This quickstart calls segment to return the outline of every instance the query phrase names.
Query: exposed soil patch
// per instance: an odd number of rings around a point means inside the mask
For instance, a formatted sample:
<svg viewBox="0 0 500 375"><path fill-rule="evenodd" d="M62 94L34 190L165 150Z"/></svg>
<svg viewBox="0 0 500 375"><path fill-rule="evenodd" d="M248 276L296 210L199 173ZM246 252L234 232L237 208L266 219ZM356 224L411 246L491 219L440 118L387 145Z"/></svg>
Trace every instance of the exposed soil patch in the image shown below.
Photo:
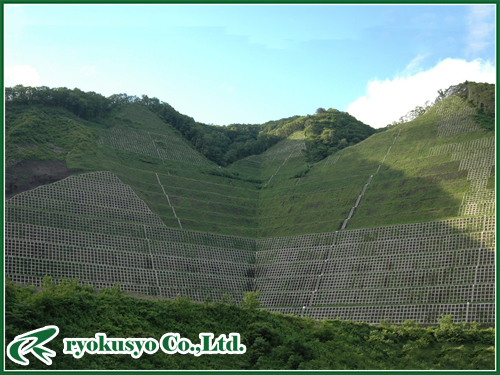
<svg viewBox="0 0 500 375"><path fill-rule="evenodd" d="M39 186L55 182L65 178L79 171L78 169L69 170L64 161L22 161L14 165L6 168L5 191L5 198L9 198L22 192L33 189Z"/></svg>

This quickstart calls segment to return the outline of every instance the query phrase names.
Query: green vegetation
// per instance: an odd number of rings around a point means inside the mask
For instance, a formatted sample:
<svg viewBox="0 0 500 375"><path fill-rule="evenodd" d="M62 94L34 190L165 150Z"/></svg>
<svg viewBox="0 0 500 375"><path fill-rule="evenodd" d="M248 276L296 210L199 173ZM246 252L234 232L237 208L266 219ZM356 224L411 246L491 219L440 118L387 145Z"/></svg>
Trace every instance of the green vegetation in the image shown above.
<svg viewBox="0 0 500 375"><path fill-rule="evenodd" d="M311 116L305 120L304 131L306 138L306 160L312 162L317 162L340 150L358 143L375 133L375 129L357 120L346 112L341 112L334 109L326 110L319 108L315 116Z"/></svg>
<svg viewBox="0 0 500 375"><path fill-rule="evenodd" d="M495 115L491 116L483 114L484 113L479 112L478 114L474 115L473 116L474 119L480 126L486 130L490 131L494 131L495 129Z"/></svg>
<svg viewBox="0 0 500 375"><path fill-rule="evenodd" d="M313 122L319 126L330 126L334 110L305 117L294 117L259 125L231 125L227 127L210 126L196 123L190 118L177 112L167 104L146 96L139 98L121 94L105 98L96 94L62 88L55 89L18 86L6 89L6 153L10 177L29 180L31 172L24 169L16 175L16 165L23 161L48 161L57 160L66 162L67 168L84 172L110 170L132 187L149 206L168 226L179 227L163 191L168 195L185 229L252 237L258 236L258 220L256 216L260 190L276 169L273 157L264 171L233 168L223 169L213 166L205 159L205 164L198 163L204 158L195 149L210 159L222 165L249 158L262 158L263 153L280 140L290 136L293 131ZM167 156L160 159L160 152ZM339 112L338 116L349 116ZM300 173L306 173L307 167Z"/></svg>
<svg viewBox="0 0 500 375"><path fill-rule="evenodd" d="M355 145L341 150L324 160L309 166L303 158L288 159L267 187L261 190L259 205L259 233L261 237L334 231L339 229L371 176L373 177L348 227L352 229L449 219L456 217L465 192L470 189L470 182L467 178L467 170L459 170L460 160L452 160L450 153L436 156L430 154L431 148L452 143L468 142L495 136L492 130L480 129L447 136L437 137L437 127L443 117L434 107L411 121L388 128L383 132L377 133ZM449 96L438 103L453 113L470 106L465 100L455 96ZM248 159L244 159L231 167L237 169ZM265 161L260 164L261 173L265 170ZM275 160L277 167L281 164Z"/></svg>
<svg viewBox="0 0 500 375"><path fill-rule="evenodd" d="M112 103L108 99L101 95L94 92L84 92L78 89L56 88L52 89L44 86L40 87L26 87L19 85L14 87L7 87L5 90L5 100L6 106L21 105L40 105L63 108L70 111L79 117L87 120L98 119L106 115L112 107Z"/></svg>
<svg viewBox="0 0 500 375"><path fill-rule="evenodd" d="M480 113L490 117L494 118L495 114L495 94L494 85L483 83L467 82L467 81L457 86L457 88L460 92L460 96L465 98L475 106L477 107Z"/></svg>
<svg viewBox="0 0 500 375"><path fill-rule="evenodd" d="M454 324L449 316L442 318L436 327L424 328L409 321L397 327L385 321L378 326L334 320L316 321L308 318L270 313L256 309L256 295L245 295L246 306L240 307L229 301L192 303L185 297L179 297L175 301L132 298L120 292L119 288L103 289L98 293L91 287L78 285L76 281L65 281L58 287L47 277L42 287L36 293L32 287L23 288L6 281L6 342L10 343L15 336L46 325L57 325L61 333L46 346L57 352L51 370L132 370L161 370L165 369L186 370L216 369L225 370L299 369L304 370L388 370L392 369L407 370L478 370L495 369L494 328L481 328L475 324L469 326ZM62 354L63 337L93 338L96 333L104 333L110 338L154 338L158 340L166 332L175 332L195 343L199 342L198 333L211 332L216 335L240 332L242 342L248 349L243 355L204 355L197 357L187 354L167 355L160 351L152 355L145 354L137 361L129 355L85 355L79 359ZM46 366L28 354L31 370L45 370ZM22 366L6 361L7 370L23 370Z"/></svg>
<svg viewBox="0 0 500 375"><path fill-rule="evenodd" d="M259 154L294 132L309 127L308 136L311 160L319 160L338 149L357 143L373 133L375 129L363 124L347 114L335 110L319 111L316 115L303 117L296 116L266 123L261 125L233 124L226 126L217 126L198 123L191 117L181 114L167 103L144 95L140 98L123 94L113 95L107 98L93 92L84 92L78 89L15 86L6 89L6 105L11 109L19 106L34 105L66 109L81 119L96 121L100 126L108 127L120 119L115 110L134 104L142 104L157 115L165 123L176 129L194 148L208 159L222 166L226 166L246 157ZM25 130L37 124L37 118L24 118ZM137 116L132 116L124 122L137 122Z"/></svg>
<svg viewBox="0 0 500 375"><path fill-rule="evenodd" d="M318 109L315 115L284 119L259 125L210 126L198 123L155 98L114 95L108 98L78 90L16 87L6 89L6 150L9 174L22 178L38 173L36 169L15 169L29 161L64 161L68 169L83 172L110 171L128 185L168 227L187 230L232 235L235 243L245 238L261 238L337 231L348 216L362 191L364 195L349 222L349 229L432 221L457 217L460 205L471 185L467 169L460 169L460 158L452 158L451 153L430 153L433 148L494 138L490 96L493 87L468 83L442 92L434 107L416 108L410 119L377 132L342 111ZM52 369L454 369L494 369L494 330L453 324L448 316L442 318L438 327L424 328L408 322L398 327L384 321L380 326L327 320L319 322L303 317L284 316L259 310L258 292L244 293L242 306L237 306L227 294L218 302L191 303L185 296L175 300L133 299L120 292L118 287L100 291L68 281L57 287L48 279L39 291L6 283L6 338L8 343L18 334L50 324L58 325L62 332L51 344L53 349L62 348L62 337L91 337L99 331L111 337L158 337L167 332L177 332L195 342L200 332L226 333L239 332L248 351L245 355L222 356L154 355L135 360L126 355L106 356L86 356L80 360L61 355L56 357ZM438 133L446 113L471 113L476 125L464 132ZM475 153L488 162L482 149L470 147L463 152ZM495 176L487 175L486 189L494 189ZM47 218L52 212L42 208L39 212ZM32 369L41 369L43 365L35 360ZM60 229L71 223L55 223ZM9 361L9 369L19 369ZM104 217L99 223L111 222Z"/></svg>
<svg viewBox="0 0 500 375"><path fill-rule="evenodd" d="M436 101L441 98L445 98L451 95L457 95L467 100L472 105L477 108L477 114L473 115L476 122L482 127L487 130L494 130L495 124L495 89L494 85L483 83L467 82L454 86L452 86L445 91L439 91L440 96Z"/></svg>
<svg viewBox="0 0 500 375"><path fill-rule="evenodd" d="M59 160L65 162L68 169L90 172L106 170L111 171L132 188L169 227L179 228L179 222L174 216L170 204L174 207L183 229L255 238L336 231L340 228L370 177L374 177L349 225L349 229L455 218L462 199L470 184L466 179L467 170L459 170L459 162L451 160L450 155L430 156L429 151L432 147L455 142L465 142L493 136L491 110L488 99L494 86L468 83L441 92L437 102L453 111L472 105L478 108L473 118L478 124L488 123L478 130L457 134L452 137L437 137L436 129L443 117L433 106L412 120L393 126L369 136L374 131L347 114L333 109L319 109L315 115L288 118L259 125L239 125L220 127L199 124L156 99L129 97L123 94L107 98L77 90L15 87L7 90L6 115L6 151L9 175L29 176L30 171L15 172L17 163L28 160L42 161ZM75 96L81 99L76 103L101 103L100 110L83 110L70 105ZM195 150L213 155L212 147L222 153L212 159L221 164L233 163L224 168L212 164ZM94 118L88 121L74 113L95 113ZM51 105L50 99L43 99L44 92L49 98L64 97ZM211 134L210 148L200 140ZM475 104L469 103L468 95Z"/></svg>
<svg viewBox="0 0 500 375"><path fill-rule="evenodd" d="M7 160L11 162L23 160L65 160L69 153L89 155L95 154L97 149L95 134L88 122L70 113L66 109L46 107L42 105L16 105L8 108L6 112L6 152Z"/></svg>

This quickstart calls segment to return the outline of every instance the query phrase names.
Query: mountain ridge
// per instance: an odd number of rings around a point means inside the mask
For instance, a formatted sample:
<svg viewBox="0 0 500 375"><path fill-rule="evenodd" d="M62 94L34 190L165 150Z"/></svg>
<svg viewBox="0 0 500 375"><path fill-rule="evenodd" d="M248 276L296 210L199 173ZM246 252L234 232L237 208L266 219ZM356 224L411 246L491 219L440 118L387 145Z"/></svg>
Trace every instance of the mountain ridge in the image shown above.
<svg viewBox="0 0 500 375"><path fill-rule="evenodd" d="M330 129L327 134L322 135L321 142L332 147L341 148L357 142L374 133L372 128L358 121L346 113L332 109L326 110L319 108L314 115L296 116L267 122L259 125L243 124L231 124L226 126L208 125L196 122L191 117L181 114L168 104L156 98L129 96L125 94L112 95L107 98L93 92L84 92L78 89L15 86L6 89L6 105L10 107L24 105L66 109L82 120L95 122L94 126L107 128L113 124L132 125L140 117L151 117L137 106L142 104L164 122L172 127L196 149L206 157L219 165L225 166L250 155L259 154L297 130L303 130L308 126L312 144L316 141L313 137L318 136L325 127ZM135 106L135 111L127 111L128 118L124 119L119 110L129 106ZM331 129L340 129L340 135L334 134ZM332 114L338 114L339 120L333 119Z"/></svg>

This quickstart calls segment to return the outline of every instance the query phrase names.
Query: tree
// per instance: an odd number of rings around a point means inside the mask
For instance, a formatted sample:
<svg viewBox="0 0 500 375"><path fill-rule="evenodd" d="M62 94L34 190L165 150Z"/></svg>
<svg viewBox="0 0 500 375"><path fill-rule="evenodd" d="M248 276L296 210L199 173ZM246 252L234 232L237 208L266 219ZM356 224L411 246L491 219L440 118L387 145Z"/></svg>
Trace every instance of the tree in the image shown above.
<svg viewBox="0 0 500 375"><path fill-rule="evenodd" d="M259 291L255 291L253 292L244 292L244 295L243 300L245 305L248 309L253 310L257 309L259 307L260 303L258 300Z"/></svg>
<svg viewBox="0 0 500 375"><path fill-rule="evenodd" d="M324 144L330 144L334 142L335 138L335 131L332 129L325 128L320 136Z"/></svg>

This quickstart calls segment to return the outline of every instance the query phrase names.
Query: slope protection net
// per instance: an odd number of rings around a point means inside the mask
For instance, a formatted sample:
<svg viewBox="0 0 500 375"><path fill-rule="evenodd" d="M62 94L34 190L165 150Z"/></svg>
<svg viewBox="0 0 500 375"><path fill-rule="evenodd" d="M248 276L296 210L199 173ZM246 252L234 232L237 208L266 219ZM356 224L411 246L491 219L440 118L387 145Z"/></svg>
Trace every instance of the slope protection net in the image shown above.
<svg viewBox="0 0 500 375"><path fill-rule="evenodd" d="M170 136L163 134L154 133L142 130L120 127L115 127L101 131L98 143L103 144L115 149L131 152L157 158L173 160L201 166L213 166L214 164L190 147L178 137Z"/></svg>
<svg viewBox="0 0 500 375"><path fill-rule="evenodd" d="M255 240L168 228L159 219L135 194L133 190L108 171L69 177L56 183L22 193L6 201L5 268L7 277L18 283L39 285L45 274L57 279L78 278L83 282L100 288L113 286L117 282L124 291L170 298L185 294L195 301L203 301L208 295L214 300L221 300L225 294L240 302L244 292L259 290L261 305L269 310L321 318L338 318L378 323L382 319L389 319L397 324L412 318L421 323L435 324L441 314L453 314L455 321L494 323L494 264L495 218L491 215L472 216L440 221ZM491 199L491 192L483 190L473 193L483 198ZM474 200L472 193L466 199Z"/></svg>
<svg viewBox="0 0 500 375"><path fill-rule="evenodd" d="M397 324L409 319L414 319L421 323L435 324L440 315L452 312L456 321L493 322L495 288L494 237L495 220L493 216L483 216L424 223L365 229L341 231L326 235L293 236L264 241L263 246L267 249L257 252L255 288L261 292L261 301L269 310L309 316L317 319L334 317L378 323L381 319L388 319Z"/></svg>
<svg viewBox="0 0 500 375"><path fill-rule="evenodd" d="M239 301L244 292L253 288L254 243L241 238L175 230L167 227L162 222L132 190L111 173L101 172L69 177L54 184L43 186L16 196L6 202L6 240L5 263L7 277L18 283L39 285L45 274L57 280L65 278L79 278L82 282L99 287L111 287L118 282L125 291L171 298L179 295L187 295L196 300L202 300L209 296L217 301L225 294Z"/></svg>
<svg viewBox="0 0 500 375"><path fill-rule="evenodd" d="M493 214L495 211L495 192L493 188L488 188L488 181L493 174L495 165L495 137L489 137L466 142L437 146L430 149L430 156L446 155L450 155L450 161L460 161L458 171L467 170L467 180L471 182L468 191L464 193L463 199L458 214L460 216L466 216L488 214Z"/></svg>
<svg viewBox="0 0 500 375"><path fill-rule="evenodd" d="M470 106L463 104L463 100L457 96L449 96L446 101L439 102L435 106L437 114L441 115L442 117L438 124L438 128L437 137L444 137L461 133L474 131L479 129L477 123L473 120L472 115L476 113L475 109Z"/></svg>

